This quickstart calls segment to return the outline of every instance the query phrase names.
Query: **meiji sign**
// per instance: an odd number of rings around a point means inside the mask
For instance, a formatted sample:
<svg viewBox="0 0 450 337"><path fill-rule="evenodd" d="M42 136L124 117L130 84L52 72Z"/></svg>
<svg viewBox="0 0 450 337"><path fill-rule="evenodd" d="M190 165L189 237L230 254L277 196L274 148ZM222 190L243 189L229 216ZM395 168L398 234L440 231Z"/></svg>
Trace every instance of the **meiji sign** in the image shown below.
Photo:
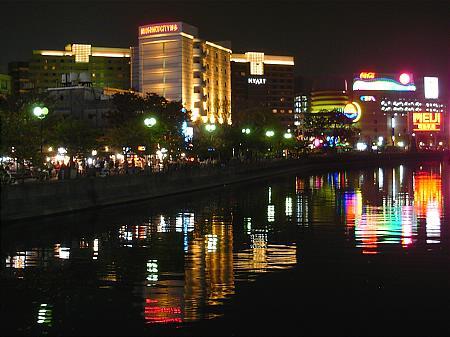
<svg viewBox="0 0 450 337"><path fill-rule="evenodd" d="M264 78L248 78L248 84L254 84L259 85L266 84L266 79Z"/></svg>
<svg viewBox="0 0 450 337"><path fill-rule="evenodd" d="M166 33L175 33L180 31L180 26L176 23L166 23L164 24L160 24L150 25L142 27L139 28L139 35L141 36L157 34Z"/></svg>
<svg viewBox="0 0 450 337"><path fill-rule="evenodd" d="M416 113L413 113L413 121L414 131L440 131L441 121L441 113L429 113L420 112Z"/></svg>

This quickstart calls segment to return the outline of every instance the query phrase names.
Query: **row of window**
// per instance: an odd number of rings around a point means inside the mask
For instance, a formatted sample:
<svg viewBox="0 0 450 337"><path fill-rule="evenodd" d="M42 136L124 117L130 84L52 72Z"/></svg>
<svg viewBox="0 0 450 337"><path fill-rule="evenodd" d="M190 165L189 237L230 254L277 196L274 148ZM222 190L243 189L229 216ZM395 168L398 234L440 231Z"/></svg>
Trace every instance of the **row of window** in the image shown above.
<svg viewBox="0 0 450 337"><path fill-rule="evenodd" d="M122 67L112 68L114 67L108 67L107 70L111 70L111 71L115 70L122 71ZM59 70L66 71L70 71L74 69L63 67L57 69ZM32 71L40 70L40 68L36 67L31 67ZM47 70L49 70L49 67L46 65L42 67L42 69ZM57 70L56 66L51 66L50 70ZM94 71L96 70L94 69L93 69ZM78 70L80 69L75 69Z"/></svg>
<svg viewBox="0 0 450 337"><path fill-rule="evenodd" d="M46 63L44 64L53 63L75 63L75 60L66 58L65 60L64 58L57 60L59 59L45 59L38 57L40 58L33 58L30 63ZM97 57L90 56L90 64L102 64L106 63L110 64L115 63L123 63L125 62L129 64L130 63L128 58L122 58L106 59L105 62L98 62L101 60L98 60ZM95 62L95 61L97 58L97 62Z"/></svg>

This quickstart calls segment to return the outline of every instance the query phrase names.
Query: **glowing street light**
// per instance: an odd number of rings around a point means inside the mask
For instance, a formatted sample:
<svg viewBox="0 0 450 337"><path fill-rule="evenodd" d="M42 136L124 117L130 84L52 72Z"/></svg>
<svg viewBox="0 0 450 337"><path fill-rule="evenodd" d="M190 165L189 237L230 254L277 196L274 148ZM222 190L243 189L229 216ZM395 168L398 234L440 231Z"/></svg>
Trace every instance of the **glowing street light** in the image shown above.
<svg viewBox="0 0 450 337"><path fill-rule="evenodd" d="M33 111L32 111L34 116L38 118L41 122L40 123L40 151L42 155L43 149L43 119L47 116L49 111L47 107L34 106Z"/></svg>
<svg viewBox="0 0 450 337"><path fill-rule="evenodd" d="M247 135L251 133L251 130L248 128L243 128L242 131L243 134L247 134Z"/></svg>
<svg viewBox="0 0 450 337"><path fill-rule="evenodd" d="M266 131L265 135L270 138L271 137L273 137L275 133L273 130L270 130Z"/></svg>
<svg viewBox="0 0 450 337"><path fill-rule="evenodd" d="M148 127L149 127L149 128L154 126L157 122L157 120L153 117L149 117L151 118L147 118L144 120L144 124Z"/></svg>
<svg viewBox="0 0 450 337"><path fill-rule="evenodd" d="M287 139L291 139L292 138L292 134L290 133L284 133L284 138Z"/></svg>
<svg viewBox="0 0 450 337"><path fill-rule="evenodd" d="M34 115L41 120L45 118L47 115L49 111L47 107L42 107L36 106L35 108L34 106L33 113Z"/></svg>
<svg viewBox="0 0 450 337"><path fill-rule="evenodd" d="M216 125L214 124L207 124L206 123L205 128L208 132L214 132L212 131L216 130Z"/></svg>

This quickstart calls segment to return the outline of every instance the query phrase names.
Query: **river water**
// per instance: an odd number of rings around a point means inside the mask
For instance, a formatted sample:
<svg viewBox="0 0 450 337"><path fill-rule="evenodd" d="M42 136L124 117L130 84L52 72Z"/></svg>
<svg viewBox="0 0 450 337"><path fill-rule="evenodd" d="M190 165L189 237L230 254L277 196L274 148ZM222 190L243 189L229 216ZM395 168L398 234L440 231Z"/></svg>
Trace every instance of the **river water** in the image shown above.
<svg viewBox="0 0 450 337"><path fill-rule="evenodd" d="M449 251L450 175L448 163L439 162L421 163L299 175L293 174L205 191L14 224L2 229L2 335L107 335L200 334L212 335L231 334L333 334L446 333L450 300Z"/></svg>

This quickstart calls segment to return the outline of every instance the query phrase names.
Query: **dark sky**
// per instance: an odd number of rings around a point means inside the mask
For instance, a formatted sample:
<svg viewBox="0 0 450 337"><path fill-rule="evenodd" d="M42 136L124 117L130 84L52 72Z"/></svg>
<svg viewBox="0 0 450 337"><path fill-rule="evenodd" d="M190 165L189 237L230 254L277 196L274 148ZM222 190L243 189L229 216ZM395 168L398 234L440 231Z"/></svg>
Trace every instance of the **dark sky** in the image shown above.
<svg viewBox="0 0 450 337"><path fill-rule="evenodd" d="M372 1L368 0L350 1L340 0L254 1L197 1L106 0L10 1L0 0L0 14L2 45L0 56L1 71L5 72L9 61L27 59L33 49L63 49L66 43L90 43L97 46L126 47L137 44L137 27L143 24L161 21L183 21L198 27L200 37L213 41L231 40L233 52L260 50L267 53L295 55L296 73L308 77L331 74L345 75L364 70L373 70L379 72L391 72L410 71L414 73L437 74L444 83L449 80L449 58L450 34L448 14L450 9L447 1Z"/></svg>

